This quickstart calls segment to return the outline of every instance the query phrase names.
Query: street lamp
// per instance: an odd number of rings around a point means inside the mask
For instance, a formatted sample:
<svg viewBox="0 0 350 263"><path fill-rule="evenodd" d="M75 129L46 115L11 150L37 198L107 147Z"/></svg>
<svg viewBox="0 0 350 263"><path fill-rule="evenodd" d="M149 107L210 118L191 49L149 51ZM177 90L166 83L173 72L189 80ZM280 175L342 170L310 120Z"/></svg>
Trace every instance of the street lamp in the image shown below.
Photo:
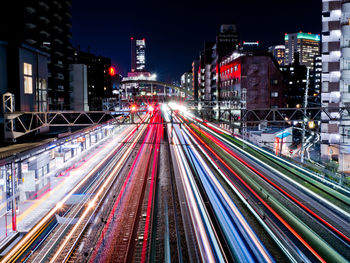
<svg viewBox="0 0 350 263"><path fill-rule="evenodd" d="M310 129L314 129L316 126L315 122L312 120L308 122L308 126Z"/></svg>

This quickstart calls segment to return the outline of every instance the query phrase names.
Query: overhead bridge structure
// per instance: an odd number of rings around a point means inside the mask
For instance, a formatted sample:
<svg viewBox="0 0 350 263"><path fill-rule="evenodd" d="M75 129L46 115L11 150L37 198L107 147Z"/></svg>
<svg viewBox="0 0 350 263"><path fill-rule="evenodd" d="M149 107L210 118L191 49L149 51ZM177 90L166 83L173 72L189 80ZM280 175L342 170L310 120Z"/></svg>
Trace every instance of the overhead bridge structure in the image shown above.
<svg viewBox="0 0 350 263"><path fill-rule="evenodd" d="M88 112L80 111L33 112L4 112L4 118L5 140L15 140L22 136L42 129L46 127L84 127L105 124L114 124L119 125L140 123L145 124L142 120L142 115L147 112L147 109L140 109L132 111L130 110L110 111L92 111ZM320 121L322 116L322 123L329 122L350 121L350 107L343 107L339 108L307 108L307 110L300 108L281 108L245 110L238 120L233 118L235 110L224 110L220 113L221 119L216 121L223 123L227 123L223 115L230 115L229 122L232 126L238 125L242 127L248 125L255 125L263 123L269 123L290 124L293 122L306 122ZM202 112L207 108L203 105Z"/></svg>
<svg viewBox="0 0 350 263"><path fill-rule="evenodd" d="M120 83L122 84L122 89L124 89L124 93L128 88L128 86L139 85L137 86L145 85L150 86L150 89L153 89L155 87L163 87L164 89L164 95L171 95L187 97L191 97L193 96L192 92L179 86L172 84L160 81L143 79L126 79L128 80L124 80Z"/></svg>

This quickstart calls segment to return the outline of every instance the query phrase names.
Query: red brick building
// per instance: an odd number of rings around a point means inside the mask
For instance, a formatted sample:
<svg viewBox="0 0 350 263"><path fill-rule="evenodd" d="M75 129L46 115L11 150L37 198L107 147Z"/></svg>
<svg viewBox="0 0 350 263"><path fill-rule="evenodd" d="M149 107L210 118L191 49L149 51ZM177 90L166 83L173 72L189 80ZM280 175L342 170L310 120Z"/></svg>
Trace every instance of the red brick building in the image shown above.
<svg viewBox="0 0 350 263"><path fill-rule="evenodd" d="M256 109L280 107L285 107L285 102L284 93L285 87L282 74L276 61L271 55L265 52L252 52L244 53L234 52L223 59L220 63L219 99L222 103L221 104L220 110L231 109L231 118L240 118L241 110L246 109ZM224 119L229 120L230 113L224 115Z"/></svg>

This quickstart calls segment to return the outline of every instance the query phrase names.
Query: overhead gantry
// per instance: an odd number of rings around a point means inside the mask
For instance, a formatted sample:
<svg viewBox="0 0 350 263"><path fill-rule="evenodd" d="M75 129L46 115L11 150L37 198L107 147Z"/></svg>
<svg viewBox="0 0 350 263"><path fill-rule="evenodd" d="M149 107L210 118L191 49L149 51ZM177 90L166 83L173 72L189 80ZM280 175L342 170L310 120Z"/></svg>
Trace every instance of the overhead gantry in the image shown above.
<svg viewBox="0 0 350 263"><path fill-rule="evenodd" d="M160 81L155 80L137 79L126 79L128 80L123 80L122 79L121 84L126 86L129 85L149 85L152 87L151 88L155 86L160 86L164 88L165 94L163 95L172 94L173 94L177 96L188 97L193 97L193 92L186 89L182 87L172 84Z"/></svg>

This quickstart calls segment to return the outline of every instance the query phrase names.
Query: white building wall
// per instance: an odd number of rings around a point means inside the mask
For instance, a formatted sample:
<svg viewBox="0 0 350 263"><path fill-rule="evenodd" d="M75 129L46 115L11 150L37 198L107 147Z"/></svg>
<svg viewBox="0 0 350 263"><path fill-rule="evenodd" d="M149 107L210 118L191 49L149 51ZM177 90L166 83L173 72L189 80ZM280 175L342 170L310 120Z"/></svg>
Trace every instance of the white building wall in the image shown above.
<svg viewBox="0 0 350 263"><path fill-rule="evenodd" d="M322 60L323 64L322 71L322 86L321 101L323 107L350 107L350 19L350 3L344 3L340 0L323 0L322 31ZM339 163L339 169L341 172L350 173L350 166L346 163L350 156L350 121L331 121L326 114L322 114L321 137L322 144L321 147L321 155L323 159L338 159ZM331 115L335 117L339 117L339 112L332 112Z"/></svg>

